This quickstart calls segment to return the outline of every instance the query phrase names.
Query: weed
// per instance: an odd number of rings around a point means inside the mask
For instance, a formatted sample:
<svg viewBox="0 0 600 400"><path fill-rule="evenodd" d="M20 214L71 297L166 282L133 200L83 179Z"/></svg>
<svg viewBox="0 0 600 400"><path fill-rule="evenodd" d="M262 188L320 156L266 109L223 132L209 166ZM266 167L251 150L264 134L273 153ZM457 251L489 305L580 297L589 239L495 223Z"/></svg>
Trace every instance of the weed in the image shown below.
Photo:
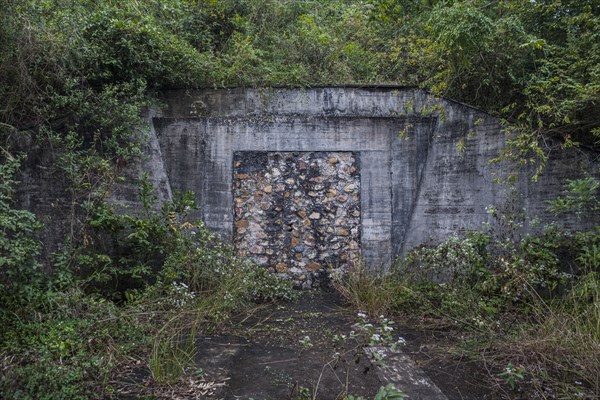
<svg viewBox="0 0 600 400"><path fill-rule="evenodd" d="M161 384L173 384L185 373L187 368L191 366L196 350L195 345L196 333L196 329L194 324L184 318L185 314L178 314L174 318L167 322L155 336L148 362L148 366L155 381Z"/></svg>
<svg viewBox="0 0 600 400"><path fill-rule="evenodd" d="M109 392L111 388L108 382L116 367L129 356L138 351L146 344L148 331L139 318L130 310L115 307L112 303L89 297L79 291L75 290L64 294L54 294L46 312L37 314L37 318L28 319L24 318L7 325L3 324L3 337L0 349L3 378L0 382L0 396L4 398L45 399L84 399L100 397Z"/></svg>
<svg viewBox="0 0 600 400"><path fill-rule="evenodd" d="M20 165L20 159L14 156L4 149L0 148L0 287L0 301L3 305L0 314L6 313L7 305L11 304L19 308L33 301L38 301L37 297L43 294L43 289L48 283L47 275L42 270L42 266L36 259L42 245L32 237L41 227L34 214L25 210L14 209L13 199L16 189L17 183L15 176Z"/></svg>
<svg viewBox="0 0 600 400"><path fill-rule="evenodd" d="M373 400L399 400L404 399L410 397L402 392L397 390L393 385L389 384L384 386L380 387ZM346 395L345 400L366 400L363 396Z"/></svg>
<svg viewBox="0 0 600 400"><path fill-rule="evenodd" d="M393 305L393 288L389 279L382 273L378 273L375 271L368 271L364 262L360 260L343 274L334 276L331 284L354 309L363 310L371 316L375 317L386 313Z"/></svg>
<svg viewBox="0 0 600 400"><path fill-rule="evenodd" d="M305 350L309 349L314 346L313 345L313 344L310 337L308 336L304 336L303 338L299 340L300 343Z"/></svg>
<svg viewBox="0 0 600 400"><path fill-rule="evenodd" d="M312 399L311 391L310 388L303 386L298 386L297 389L297 398L300 400L308 400Z"/></svg>
<svg viewBox="0 0 600 400"><path fill-rule="evenodd" d="M521 366L515 366L510 362L509 362L502 373L498 375L505 379L506 383L514 390L516 387L518 381L522 381L524 379L524 375L525 369Z"/></svg>

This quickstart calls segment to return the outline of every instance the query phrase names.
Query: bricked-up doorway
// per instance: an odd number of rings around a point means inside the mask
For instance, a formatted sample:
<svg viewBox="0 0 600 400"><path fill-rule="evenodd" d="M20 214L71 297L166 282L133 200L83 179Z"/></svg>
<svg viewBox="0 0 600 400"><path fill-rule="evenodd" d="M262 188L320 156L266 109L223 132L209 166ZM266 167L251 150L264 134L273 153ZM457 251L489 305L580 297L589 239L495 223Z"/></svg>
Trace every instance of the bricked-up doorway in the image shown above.
<svg viewBox="0 0 600 400"><path fill-rule="evenodd" d="M267 267L276 272L290 276L297 285L305 288L318 286L327 275L327 269L345 267L358 258L360 247L360 162L358 153L350 152L264 152L242 151L235 152L233 157L234 245L239 255L250 256L260 265Z"/></svg>

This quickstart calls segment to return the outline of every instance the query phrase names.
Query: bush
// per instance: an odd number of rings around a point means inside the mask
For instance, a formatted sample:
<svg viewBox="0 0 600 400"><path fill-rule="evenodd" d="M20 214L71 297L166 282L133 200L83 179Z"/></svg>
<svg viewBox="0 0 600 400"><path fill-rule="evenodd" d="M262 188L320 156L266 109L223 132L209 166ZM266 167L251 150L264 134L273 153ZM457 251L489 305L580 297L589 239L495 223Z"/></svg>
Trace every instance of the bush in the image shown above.
<svg viewBox="0 0 600 400"><path fill-rule="evenodd" d="M14 157L5 150L0 148L0 210L0 305L0 313L7 312L15 307L22 307L29 303L37 300L48 281L42 267L36 258L40 251L41 246L34 236L41 225L30 211L13 209L13 198L17 183L14 179L20 164L19 158Z"/></svg>
<svg viewBox="0 0 600 400"><path fill-rule="evenodd" d="M137 316L104 300L87 296L76 290L65 293L54 293L49 299L44 312L37 312L37 318L26 317L8 325L4 324L0 346L0 363L4 373L0 381L0 397L8 399L77 399L100 398L109 393L108 379L116 366L146 342L145 335L150 331Z"/></svg>
<svg viewBox="0 0 600 400"><path fill-rule="evenodd" d="M506 380L509 390L542 393L546 396L570 398L585 398L598 390L600 326L598 305L600 261L600 228L584 232L569 232L551 223L538 233L522 236L519 232L520 221L508 214L494 213L500 222L500 229L486 233L472 232L462 239L454 236L435 246L414 249L404 259L399 260L393 273L393 285L395 289L394 312L427 318L439 324L461 330L461 338L467 330L469 339L463 341L461 352L476 358L485 353L487 367ZM551 203L553 207L560 205L563 212L573 207L585 213L590 204L595 207L594 202L585 201L586 206L569 190L562 199L574 199Z"/></svg>

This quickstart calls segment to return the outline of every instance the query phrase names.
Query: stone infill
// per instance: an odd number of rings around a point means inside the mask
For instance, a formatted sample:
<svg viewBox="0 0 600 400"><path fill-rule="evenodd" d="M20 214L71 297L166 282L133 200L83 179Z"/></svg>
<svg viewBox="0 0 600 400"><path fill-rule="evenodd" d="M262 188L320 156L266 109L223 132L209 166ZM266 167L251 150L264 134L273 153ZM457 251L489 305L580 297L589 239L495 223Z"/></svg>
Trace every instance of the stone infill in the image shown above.
<svg viewBox="0 0 600 400"><path fill-rule="evenodd" d="M348 152L235 152L234 158L234 244L239 255L252 257L258 264L274 272L289 276L298 287L309 288L319 286L328 275L328 270L334 268L344 268L357 259L360 248L360 178L358 153Z"/></svg>

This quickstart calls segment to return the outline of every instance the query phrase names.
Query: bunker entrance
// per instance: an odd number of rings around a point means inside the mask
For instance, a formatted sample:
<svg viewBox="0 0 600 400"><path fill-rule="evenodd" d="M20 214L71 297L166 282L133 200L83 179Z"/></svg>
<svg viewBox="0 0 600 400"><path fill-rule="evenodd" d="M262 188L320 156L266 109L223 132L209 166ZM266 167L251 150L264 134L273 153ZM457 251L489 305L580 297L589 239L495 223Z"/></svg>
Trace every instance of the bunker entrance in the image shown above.
<svg viewBox="0 0 600 400"><path fill-rule="evenodd" d="M317 287L326 280L331 269L344 268L358 259L360 248L360 162L358 153L350 152L250 152L234 152L233 164L234 232L234 245L238 254L251 257L260 265L280 274L285 274L294 280L296 285L304 288Z"/></svg>

